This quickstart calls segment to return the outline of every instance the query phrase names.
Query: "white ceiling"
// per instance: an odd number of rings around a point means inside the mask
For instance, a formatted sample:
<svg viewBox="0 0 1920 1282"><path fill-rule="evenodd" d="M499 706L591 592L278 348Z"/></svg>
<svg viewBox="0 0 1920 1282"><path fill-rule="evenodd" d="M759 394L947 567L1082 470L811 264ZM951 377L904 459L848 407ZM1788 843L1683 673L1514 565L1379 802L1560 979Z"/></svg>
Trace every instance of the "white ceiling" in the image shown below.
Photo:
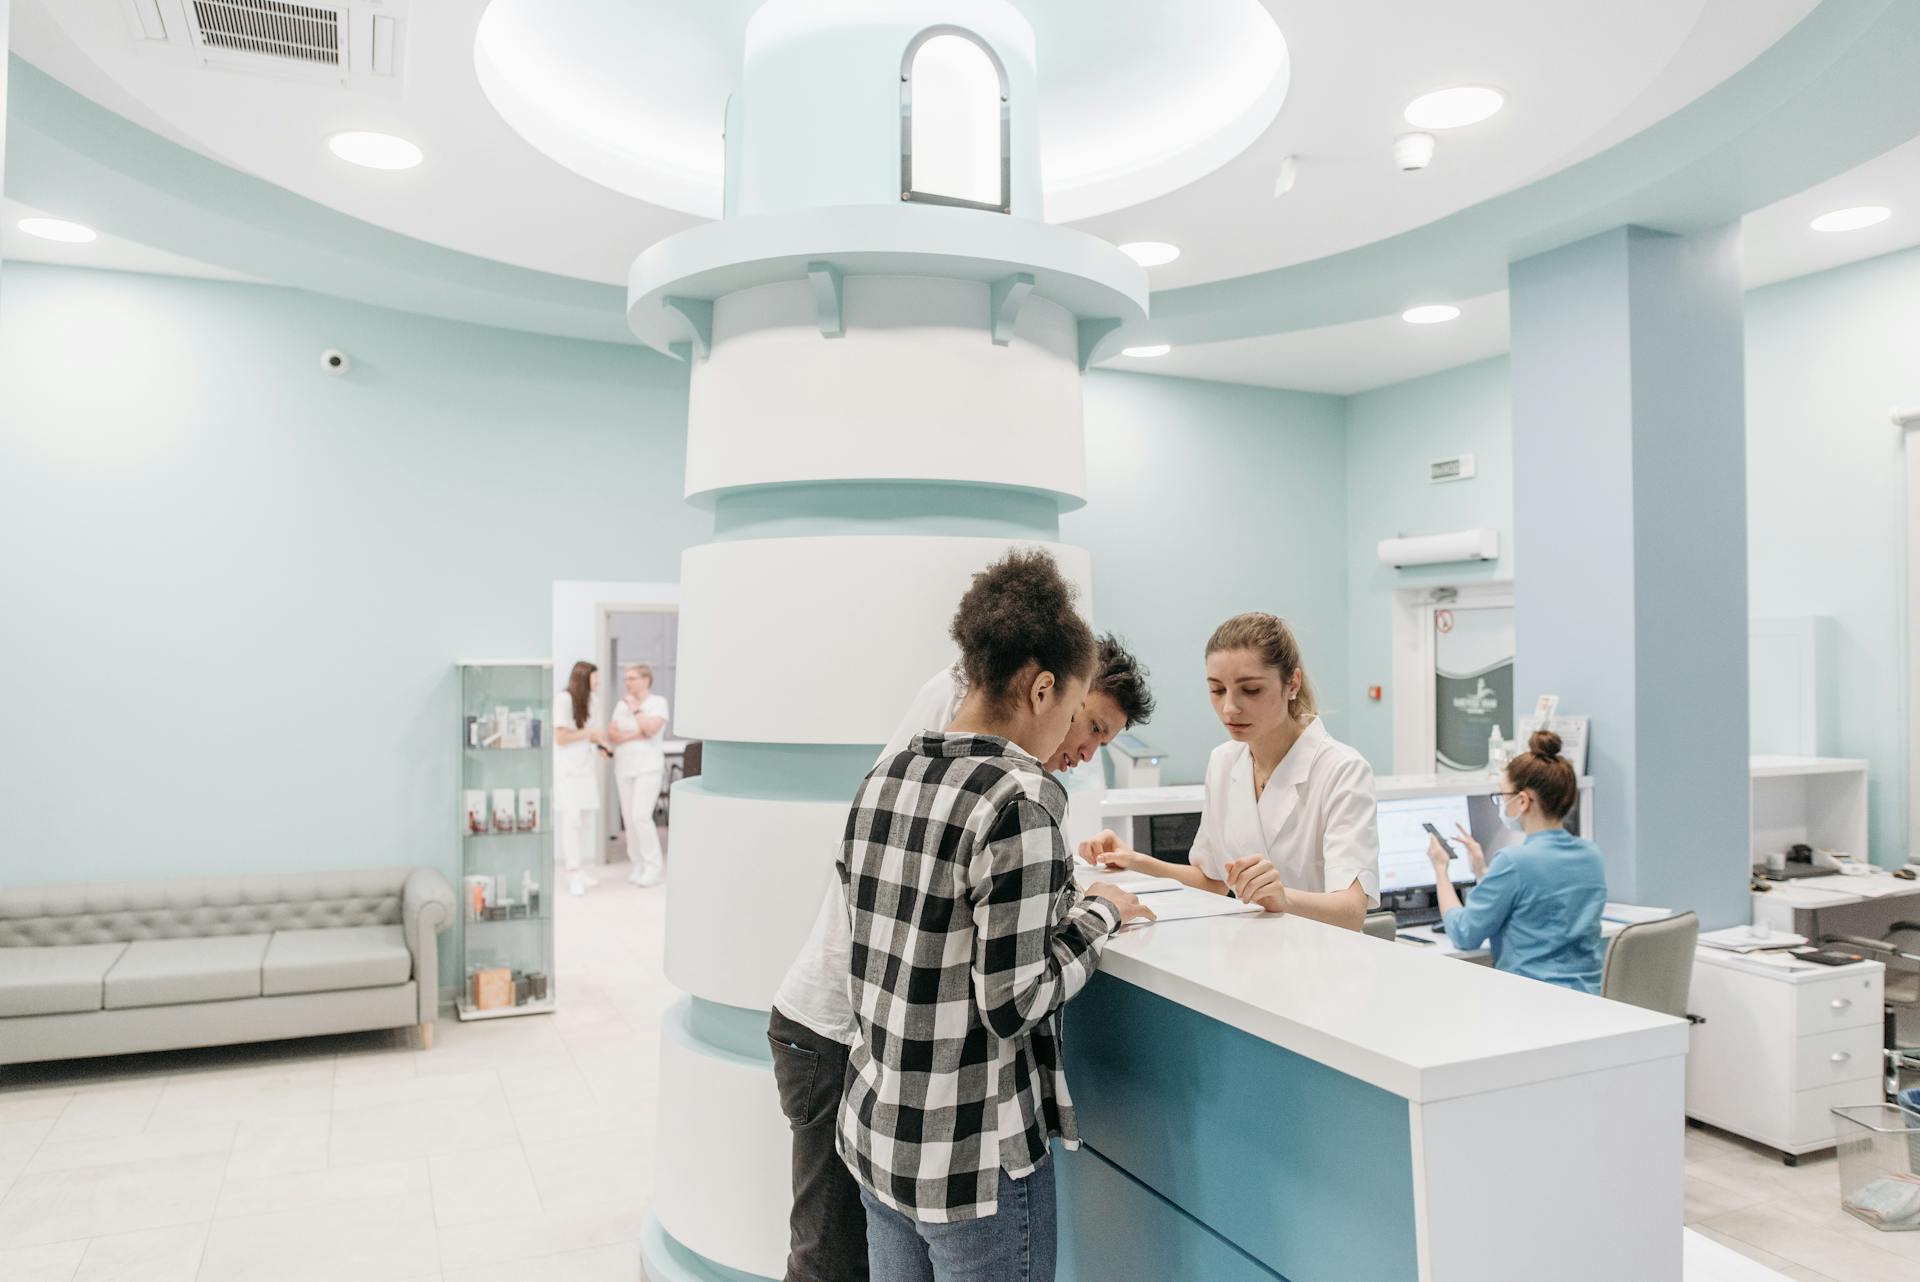
<svg viewBox="0 0 1920 1282"><path fill-rule="evenodd" d="M1396 315L1302 332L1178 348L1159 358L1115 358L1102 367L1347 395L1503 354L1508 350L1507 295L1503 292L1455 302L1463 310L1459 320L1437 325L1409 325ZM1745 217L1742 224L1744 282L1750 289L1920 245L1920 139L1915 139L1853 170ZM1885 205L1894 212L1887 221L1861 231L1815 233L1808 224L1822 213L1863 205Z"/></svg>
<svg viewBox="0 0 1920 1282"><path fill-rule="evenodd" d="M1112 240L1170 239L1186 253L1153 274L1156 289L1229 277L1320 257L1414 228L1581 160L1679 108L1758 55L1811 8L1816 0L1615 0L1603 5L1511 0L1260 0L1278 23L1288 48L1291 85L1275 123L1235 159L1175 192L1080 224ZM534 148L493 109L475 71L475 41L485 0L434 0L407 5L403 83L398 94L212 68L137 47L121 0L15 0L14 49L73 88L217 159L380 227L479 256L583 279L618 284L641 249L697 220L587 180ZM1387 154L1405 103L1426 90L1473 81L1506 90L1509 108L1488 123L1443 134L1434 165L1416 175L1397 172ZM675 0L644 6L667 52L685 48L718 105L732 85L715 79L745 0ZM1056 60L1084 86L1104 75L1113 94L1178 84L1154 72L1153 58L1169 44L1105 34L1081 41L1094 56ZM323 140L343 128L401 133L425 149L425 164L398 174L357 169L329 155ZM1231 63L1176 41L1182 75L1204 78ZM1286 154L1299 156L1299 181L1291 196L1273 198L1274 172ZM1023 0L1036 23L1094 0Z"/></svg>
<svg viewBox="0 0 1920 1282"><path fill-rule="evenodd" d="M1263 0L1287 34L1294 83L1275 124L1233 162L1175 193L1081 224L1114 240L1171 239L1187 252L1152 273L1156 289L1302 261L1412 227L1576 161L1657 121L1752 59L1812 6L1814 0L1620 0L1608 6L1477 0L1441 7L1413 0ZM428 0L410 5L404 93L394 97L197 67L139 54L118 0L14 0L13 48L66 84L164 136L364 220L473 254L597 281L620 281L640 248L699 219L646 203L579 176L530 145L496 114L474 74L474 37L486 0ZM1464 315L1448 325L1408 326L1395 315L1312 331L1182 348L1158 359L1114 358L1111 368L1347 394L1499 354L1508 347L1505 294L1456 301ZM1920 138L1868 164L1745 219L1746 277L1755 286L1920 243ZM1426 89L1469 80L1495 84L1510 93L1510 109L1486 124L1443 136L1433 168L1410 176L1393 170L1385 155L1405 101ZM5 257L239 279L228 272L108 237L87 246L62 246L24 236L14 225L26 212L8 204L0 248ZM423 144L428 162L399 174L354 169L325 152L325 134L343 128L393 129ZM746 12L749 0L655 4L654 17L703 40ZM1860 233L1814 234L1806 222L1829 209L1866 203L1891 205L1894 218ZM1277 199L1271 189L1280 156L1299 155L1296 190ZM689 57L691 67L709 79L719 63Z"/></svg>
<svg viewBox="0 0 1920 1282"><path fill-rule="evenodd" d="M1505 292L1459 302L1463 314L1451 323L1410 325L1396 315L1288 334L1176 348L1163 356L1148 358L1117 357L1100 365L1104 368L1347 395L1499 355L1508 349L1508 310Z"/></svg>
<svg viewBox="0 0 1920 1282"><path fill-rule="evenodd" d="M0 261L32 262L165 275L196 277L234 281L251 281L250 277L229 270L104 234L85 244L71 244L47 240L21 231L18 224L23 218L55 216L48 211L32 208L12 200L0 200Z"/></svg>

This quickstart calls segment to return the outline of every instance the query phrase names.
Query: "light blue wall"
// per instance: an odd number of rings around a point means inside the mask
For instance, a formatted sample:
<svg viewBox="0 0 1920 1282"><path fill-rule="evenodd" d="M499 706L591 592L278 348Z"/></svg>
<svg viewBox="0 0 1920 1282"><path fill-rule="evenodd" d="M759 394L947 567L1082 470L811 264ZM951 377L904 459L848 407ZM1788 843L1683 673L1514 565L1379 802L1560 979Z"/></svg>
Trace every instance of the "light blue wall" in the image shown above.
<svg viewBox="0 0 1920 1282"><path fill-rule="evenodd" d="M428 862L454 874L457 862L457 658L543 656L549 644L552 580L677 580L681 548L707 537L711 521L681 501L686 379L678 365L636 348L536 337L392 312L281 289L14 264L0 299L0 609L0 703L14 729L0 737L0 784L9 818L0 839L0 884ZM333 345L353 357L349 376L324 376L318 354Z"/></svg>
<svg viewBox="0 0 1920 1282"><path fill-rule="evenodd" d="M12 818L0 836L0 884L425 862L456 871L455 658L545 654L553 579L675 581L682 548L712 537L712 518L682 502L685 370L642 350L469 326L265 287L10 264L0 302L0 452L0 707L27 732L0 736L0 793ZM1099 622L1124 634L1153 669L1162 709L1148 735L1174 752L1167 778L1195 780L1219 733L1205 696L1200 653L1211 627L1237 609L1270 608L1294 618L1337 734L1345 714L1345 568L1315 545L1345 521L1340 401L1336 398L1097 372L1087 382L1091 505L1062 519L1062 536L1093 551ZM348 377L322 375L318 353L334 345L354 358Z"/></svg>
<svg viewBox="0 0 1920 1282"><path fill-rule="evenodd" d="M1346 498L1342 400L1338 397L1094 370L1085 382L1089 504L1061 519L1061 536L1092 551L1096 623L1117 630L1150 668L1159 710L1141 736L1170 755L1163 765L1163 782L1199 782L1210 750L1224 738L1207 698L1203 647L1217 623L1243 610L1267 610L1292 620L1331 732L1344 738L1359 698L1348 683L1345 568L1336 533L1345 527Z"/></svg>
<svg viewBox="0 0 1920 1282"><path fill-rule="evenodd" d="M1395 590L1513 578L1513 549L1510 403L1507 360L1500 357L1353 396L1346 401L1346 452L1348 607L1353 712L1347 719L1348 738L1382 774L1393 768L1391 636ZM1429 534L1488 526L1500 532L1500 558L1492 563L1396 569L1378 562L1378 541L1404 534ZM1430 461L1463 453L1475 455L1476 475L1472 480L1434 484L1427 479ZM1363 696L1372 684L1383 687L1383 700L1375 704Z"/></svg>
<svg viewBox="0 0 1920 1282"><path fill-rule="evenodd" d="M1870 760L1870 834L1874 861L1895 867L1906 858L1905 459L1900 433L1887 419L1892 405L1920 403L1920 250L1910 250L1751 291L1745 296L1749 609L1755 616L1824 615L1833 618L1834 754ZM1403 496L1385 481L1392 465L1474 448L1483 477L1484 502L1461 494L1469 485L1428 487L1434 530L1481 523L1478 513L1511 510L1511 434L1507 362L1503 358L1358 395L1348 401L1352 680L1357 688L1389 676L1391 581L1414 574L1379 570L1373 556L1374 531L1393 528L1396 510L1423 494L1418 476ZM1391 765L1390 711L1368 707L1350 723L1352 739L1382 771ZM1510 519L1502 515L1503 553L1513 546ZM1439 571L1444 582L1464 577Z"/></svg>
<svg viewBox="0 0 1920 1282"><path fill-rule="evenodd" d="M1751 604L1756 616L1825 615L1833 617L1834 754L1870 760L1869 829L1875 862L1898 866L1907 856L1907 682L1904 446L1888 410L1920 402L1920 251L1912 250L1753 291L1747 299L1748 478Z"/></svg>

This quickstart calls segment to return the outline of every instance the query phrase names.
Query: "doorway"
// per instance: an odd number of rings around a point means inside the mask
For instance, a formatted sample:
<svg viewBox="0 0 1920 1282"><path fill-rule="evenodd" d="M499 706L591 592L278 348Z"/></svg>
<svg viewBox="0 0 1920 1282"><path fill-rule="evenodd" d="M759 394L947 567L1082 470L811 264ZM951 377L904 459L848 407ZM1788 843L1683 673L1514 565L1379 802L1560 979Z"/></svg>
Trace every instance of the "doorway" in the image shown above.
<svg viewBox="0 0 1920 1282"><path fill-rule="evenodd" d="M1394 774L1407 775L1482 774L1488 768L1490 735L1496 725L1508 740L1515 734L1514 692L1515 624L1511 581L1395 591L1393 627L1394 670Z"/></svg>
<svg viewBox="0 0 1920 1282"><path fill-rule="evenodd" d="M605 707L610 710L623 695L626 667L644 663L652 672L652 692L668 702L668 718L663 745L666 762L663 784L646 820L657 829L663 852L668 846L670 783L683 774L686 745L675 733L678 620L678 606L667 604L637 606L608 604L599 607L596 656L604 673ZM600 847L604 863L628 860L627 835L611 758L603 761L602 795L609 802L601 808Z"/></svg>

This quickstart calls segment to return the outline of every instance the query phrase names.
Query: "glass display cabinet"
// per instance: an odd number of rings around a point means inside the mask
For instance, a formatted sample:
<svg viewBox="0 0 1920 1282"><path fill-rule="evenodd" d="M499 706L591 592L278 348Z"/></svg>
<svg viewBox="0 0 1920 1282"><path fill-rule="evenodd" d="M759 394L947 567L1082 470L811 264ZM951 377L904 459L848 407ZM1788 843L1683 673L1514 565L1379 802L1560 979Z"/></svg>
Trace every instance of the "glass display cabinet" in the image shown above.
<svg viewBox="0 0 1920 1282"><path fill-rule="evenodd" d="M552 794L551 720L554 692L550 661L466 661L458 664L461 693L461 791L458 810L462 878L458 888L460 991L455 1008L464 1021L553 1011L557 999L553 974L552 829L547 810Z"/></svg>

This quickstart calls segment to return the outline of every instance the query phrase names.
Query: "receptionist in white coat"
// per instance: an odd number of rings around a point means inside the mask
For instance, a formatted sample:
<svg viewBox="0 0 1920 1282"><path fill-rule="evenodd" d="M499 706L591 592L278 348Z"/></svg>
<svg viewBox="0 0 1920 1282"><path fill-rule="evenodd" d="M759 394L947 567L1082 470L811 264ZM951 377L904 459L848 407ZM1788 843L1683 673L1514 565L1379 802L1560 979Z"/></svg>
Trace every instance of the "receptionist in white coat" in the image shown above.
<svg viewBox="0 0 1920 1282"><path fill-rule="evenodd" d="M1208 764L1200 828L1184 865L1165 862L1131 850L1111 830L1080 844L1079 855L1090 862L1176 879L1187 885L1240 898L1275 913L1289 913L1356 930L1379 900L1378 843L1372 768L1356 750L1333 739L1320 719L1294 636L1284 621L1270 614L1250 613L1233 617L1216 630L1206 648L1207 678L1213 706L1231 739L1214 750Z"/></svg>

